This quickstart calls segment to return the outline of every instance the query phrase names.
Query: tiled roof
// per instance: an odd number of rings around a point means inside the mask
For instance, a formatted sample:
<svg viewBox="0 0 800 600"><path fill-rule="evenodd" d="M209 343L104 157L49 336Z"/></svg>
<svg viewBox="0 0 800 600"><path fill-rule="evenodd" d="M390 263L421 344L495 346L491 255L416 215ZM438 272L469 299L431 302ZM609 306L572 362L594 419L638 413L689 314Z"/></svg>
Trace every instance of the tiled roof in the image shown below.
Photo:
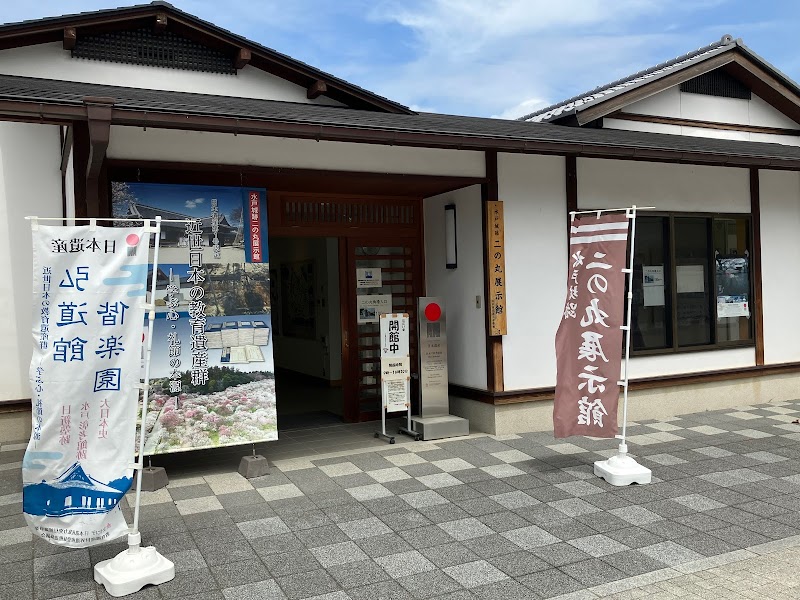
<svg viewBox="0 0 800 600"><path fill-rule="evenodd" d="M737 48L755 62L761 65L792 89L800 94L797 84L744 45L741 40L736 40L730 35L724 35L721 39L707 46L602 86L523 116L519 120L534 122L548 122L576 113L613 97L630 91L665 76L702 62L714 56Z"/></svg>
<svg viewBox="0 0 800 600"><path fill-rule="evenodd" d="M411 109L399 103L323 71L296 59L190 14L177 8L171 4L162 0L155 0L147 4L142 4L35 19L11 23L0 24L0 38L16 35L32 30L51 29L55 27L89 25L115 15L146 16L157 9L175 15L198 28L203 29L219 34L233 42L261 53L270 58L289 65L311 77L324 81L330 85L336 85L345 91L349 90L358 93L362 97L371 98L385 106L391 106L396 112L412 113Z"/></svg>
<svg viewBox="0 0 800 600"><path fill-rule="evenodd" d="M110 97L115 99L114 108L150 115L220 117L236 121L237 126L249 122L277 123L283 125L312 126L322 133L324 128L334 128L338 131L373 133L402 137L406 145L416 145L413 139L419 136L419 146L456 147L534 152L569 152L584 155L608 155L611 148L617 155L632 155L646 159L661 151L680 155L673 158L691 161L691 156L704 154L723 158L717 163L734 164L748 163L800 165L800 147L784 145L617 130L567 127L543 123L426 113L406 115L353 109L342 107L131 88L0 75L0 101L34 103L37 111L48 105L82 107L84 97ZM283 128L290 137L292 132Z"/></svg>

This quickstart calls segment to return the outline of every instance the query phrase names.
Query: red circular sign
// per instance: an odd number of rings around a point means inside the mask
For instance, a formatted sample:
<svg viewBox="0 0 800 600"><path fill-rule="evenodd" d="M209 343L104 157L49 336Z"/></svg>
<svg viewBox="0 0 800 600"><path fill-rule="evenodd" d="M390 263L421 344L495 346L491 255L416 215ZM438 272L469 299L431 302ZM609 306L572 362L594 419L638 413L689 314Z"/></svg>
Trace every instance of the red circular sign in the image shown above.
<svg viewBox="0 0 800 600"><path fill-rule="evenodd" d="M441 316L442 312L441 307L436 303L432 303L427 305L424 311L426 317L429 321L434 322L439 320Z"/></svg>

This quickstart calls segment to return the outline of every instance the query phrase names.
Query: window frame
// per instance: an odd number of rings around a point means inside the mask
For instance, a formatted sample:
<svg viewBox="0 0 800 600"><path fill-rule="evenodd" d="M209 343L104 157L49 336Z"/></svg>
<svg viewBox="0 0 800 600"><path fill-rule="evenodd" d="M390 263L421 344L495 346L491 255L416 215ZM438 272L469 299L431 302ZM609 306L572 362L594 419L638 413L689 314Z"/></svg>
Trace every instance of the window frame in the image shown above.
<svg viewBox="0 0 800 600"><path fill-rule="evenodd" d="M756 306L754 293L755 287L754 277L753 222L752 213L729 213L666 211L649 211L637 213L637 219L641 217L658 217L667 219L667 244L665 250L669 262L670 328L672 347L648 349L630 349L630 357L665 355L751 347L755 347L755 312L761 308ZM708 254L711 258L706 282L714 292L709 295L709 313L711 317L711 335L712 343L679 347L678 341L677 304L678 299L677 286L677 268L675 256L675 218L707 218L707 240ZM714 247L714 223L715 219L745 219L747 223L746 228L748 239L749 302L751 316L749 320L749 340L717 341L717 304L716 257Z"/></svg>

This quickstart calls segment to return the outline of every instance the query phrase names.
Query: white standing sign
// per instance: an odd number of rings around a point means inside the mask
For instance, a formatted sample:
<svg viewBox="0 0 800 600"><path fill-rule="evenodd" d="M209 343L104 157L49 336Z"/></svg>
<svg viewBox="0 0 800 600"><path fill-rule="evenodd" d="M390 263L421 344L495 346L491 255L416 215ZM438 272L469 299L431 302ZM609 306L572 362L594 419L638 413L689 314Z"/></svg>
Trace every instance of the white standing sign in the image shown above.
<svg viewBox="0 0 800 600"><path fill-rule="evenodd" d="M84 547L112 540L129 531L118 503L131 486L141 367L141 354L148 268L148 234L143 227L44 226L33 223L33 325L34 349L30 370L33 410L33 429L23 462L23 513L33 532L51 543L71 547Z"/></svg>
<svg viewBox="0 0 800 600"><path fill-rule="evenodd" d="M383 404L387 412L395 412L408 410L410 399L410 379L409 330L410 326L408 314L381 314L380 320L381 366L381 384Z"/></svg>

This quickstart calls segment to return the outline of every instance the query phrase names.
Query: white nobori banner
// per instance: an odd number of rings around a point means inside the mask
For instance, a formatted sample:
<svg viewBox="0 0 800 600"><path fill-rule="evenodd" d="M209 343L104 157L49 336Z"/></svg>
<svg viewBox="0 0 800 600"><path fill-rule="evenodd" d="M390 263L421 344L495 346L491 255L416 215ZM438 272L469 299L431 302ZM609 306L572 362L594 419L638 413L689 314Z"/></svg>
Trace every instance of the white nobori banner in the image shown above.
<svg viewBox="0 0 800 600"><path fill-rule="evenodd" d="M23 513L33 532L51 543L72 547L85 547L114 539L129 531L119 504L131 485L138 398L141 378L143 325L147 283L149 234L144 227L43 226L33 223L33 328L34 348L30 370L33 412L32 434L23 462Z"/></svg>

